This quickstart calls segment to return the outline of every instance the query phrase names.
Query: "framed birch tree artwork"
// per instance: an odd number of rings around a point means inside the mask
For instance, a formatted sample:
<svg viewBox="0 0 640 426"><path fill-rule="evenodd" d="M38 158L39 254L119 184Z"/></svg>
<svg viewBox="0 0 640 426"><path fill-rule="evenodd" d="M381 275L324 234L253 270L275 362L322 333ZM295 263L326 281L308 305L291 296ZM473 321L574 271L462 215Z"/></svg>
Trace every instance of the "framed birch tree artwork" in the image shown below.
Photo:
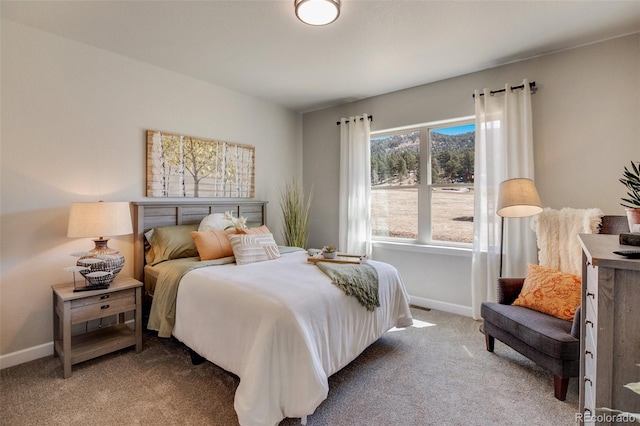
<svg viewBox="0 0 640 426"><path fill-rule="evenodd" d="M157 131L147 130L147 197L208 197L253 198L255 190L255 147L233 143Z"/></svg>

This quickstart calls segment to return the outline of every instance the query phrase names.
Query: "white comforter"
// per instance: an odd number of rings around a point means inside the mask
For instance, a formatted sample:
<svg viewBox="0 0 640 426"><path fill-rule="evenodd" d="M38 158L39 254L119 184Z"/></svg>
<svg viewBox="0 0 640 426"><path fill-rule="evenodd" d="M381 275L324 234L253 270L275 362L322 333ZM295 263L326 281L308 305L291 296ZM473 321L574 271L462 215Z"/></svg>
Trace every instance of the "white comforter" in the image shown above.
<svg viewBox="0 0 640 426"><path fill-rule="evenodd" d="M236 392L234 405L241 425L274 425L286 417L302 417L311 414L328 395L328 377L351 362L367 347L393 326L404 327L412 324L407 293L396 269L385 263L369 261L378 271L380 307L373 312L368 311L353 297L347 296L330 282L329 278L314 265L306 261L306 251L288 253L275 260L244 265L223 265L192 270L182 278L178 291L174 336L211 362L239 376L240 382Z"/></svg>

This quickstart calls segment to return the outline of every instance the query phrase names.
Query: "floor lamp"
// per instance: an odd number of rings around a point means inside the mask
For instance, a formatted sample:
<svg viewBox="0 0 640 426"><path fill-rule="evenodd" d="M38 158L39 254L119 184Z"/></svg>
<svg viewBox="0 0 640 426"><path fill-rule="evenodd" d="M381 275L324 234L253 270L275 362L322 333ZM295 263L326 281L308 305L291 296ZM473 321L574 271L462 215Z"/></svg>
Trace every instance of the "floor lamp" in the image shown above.
<svg viewBox="0 0 640 426"><path fill-rule="evenodd" d="M497 213L501 218L500 265L499 277L502 277L503 263L504 223L504 218L516 218L527 217L539 214L543 210L541 201L533 181L527 178L516 178L502 181L499 186L497 209Z"/></svg>

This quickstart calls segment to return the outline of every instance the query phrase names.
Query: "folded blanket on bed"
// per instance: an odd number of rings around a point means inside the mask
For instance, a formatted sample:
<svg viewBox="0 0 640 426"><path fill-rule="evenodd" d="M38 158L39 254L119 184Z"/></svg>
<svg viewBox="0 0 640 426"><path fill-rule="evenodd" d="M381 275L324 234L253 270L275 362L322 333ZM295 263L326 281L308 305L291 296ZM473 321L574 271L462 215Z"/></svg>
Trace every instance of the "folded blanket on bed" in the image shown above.
<svg viewBox="0 0 640 426"><path fill-rule="evenodd" d="M380 306L378 291L378 276L375 268L365 263L361 264L342 264L326 262L316 262L316 264L331 280L333 284L342 290L349 296L354 296L362 306L371 311Z"/></svg>
<svg viewBox="0 0 640 426"><path fill-rule="evenodd" d="M147 328L151 330L157 330L159 337L171 337L171 333L175 324L176 297L180 280L184 274L196 268L233 263L235 259L231 256L220 259L201 261L196 257L176 259L161 263L155 266L159 273L150 312Z"/></svg>

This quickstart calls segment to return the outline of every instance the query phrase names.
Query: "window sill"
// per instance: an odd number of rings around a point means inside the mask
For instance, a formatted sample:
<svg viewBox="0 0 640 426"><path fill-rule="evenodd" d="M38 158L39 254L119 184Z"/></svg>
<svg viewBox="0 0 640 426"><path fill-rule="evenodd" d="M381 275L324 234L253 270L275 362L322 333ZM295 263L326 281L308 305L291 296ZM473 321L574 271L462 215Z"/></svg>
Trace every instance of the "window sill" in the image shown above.
<svg viewBox="0 0 640 426"><path fill-rule="evenodd" d="M378 248L386 250L393 250L417 253L432 254L452 256L472 257L472 247L451 246L428 244L407 243L403 242L377 241L373 241L372 244L373 248Z"/></svg>

